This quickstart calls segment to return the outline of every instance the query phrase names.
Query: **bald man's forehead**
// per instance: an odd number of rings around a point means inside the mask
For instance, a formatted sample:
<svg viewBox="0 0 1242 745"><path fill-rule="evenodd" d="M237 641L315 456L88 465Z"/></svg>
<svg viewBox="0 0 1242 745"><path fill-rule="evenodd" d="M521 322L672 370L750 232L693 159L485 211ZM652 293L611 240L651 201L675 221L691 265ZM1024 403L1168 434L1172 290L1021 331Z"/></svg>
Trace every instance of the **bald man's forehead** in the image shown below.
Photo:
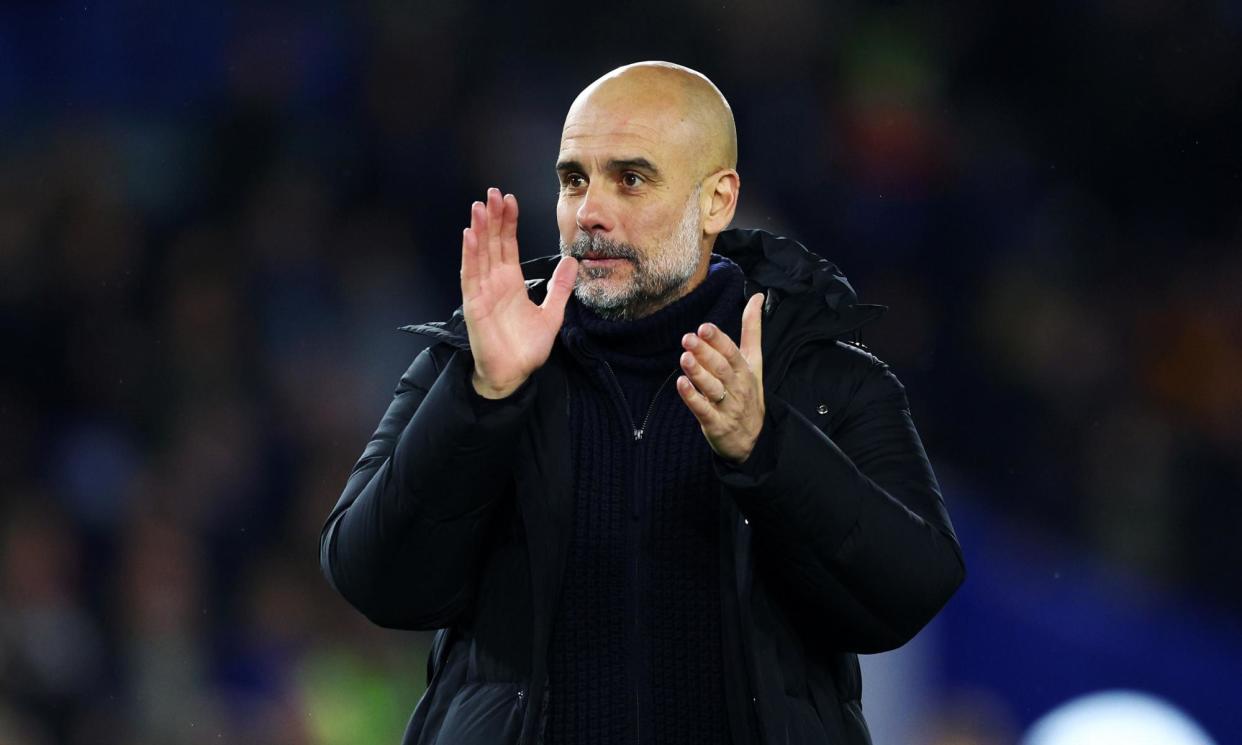
<svg viewBox="0 0 1242 745"><path fill-rule="evenodd" d="M566 119L561 139L608 136L640 139L654 145L673 137L680 139L687 134L692 125L680 112L666 105L653 105L643 102L602 102L588 101L570 111Z"/></svg>
<svg viewBox="0 0 1242 745"><path fill-rule="evenodd" d="M612 105L591 100L575 107L566 118L558 160L602 164L609 161L643 159L656 165L665 176L676 178L677 173L695 178L699 176L694 161L697 144L694 124L668 106Z"/></svg>

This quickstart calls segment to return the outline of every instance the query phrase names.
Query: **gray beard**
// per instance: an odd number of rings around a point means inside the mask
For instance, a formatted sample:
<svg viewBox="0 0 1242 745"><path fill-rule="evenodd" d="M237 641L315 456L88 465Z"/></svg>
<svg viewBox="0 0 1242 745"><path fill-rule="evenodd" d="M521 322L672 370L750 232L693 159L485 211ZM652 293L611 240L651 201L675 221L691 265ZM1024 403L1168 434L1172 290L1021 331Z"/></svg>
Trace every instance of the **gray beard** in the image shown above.
<svg viewBox="0 0 1242 745"><path fill-rule="evenodd" d="M700 189L696 187L685 207L681 221L663 242L663 249L653 253L641 251L631 244L614 241L602 236L581 232L572 244L560 243L560 254L581 260L587 253L597 254L602 258L620 258L629 260L632 265L631 279L625 286L615 289L607 288L592 281L608 277L614 270L605 267L587 268L580 267L575 281L574 294L579 301L605 319L615 321L635 320L651 314L687 293L686 284L699 268L701 228L699 221L698 200Z"/></svg>

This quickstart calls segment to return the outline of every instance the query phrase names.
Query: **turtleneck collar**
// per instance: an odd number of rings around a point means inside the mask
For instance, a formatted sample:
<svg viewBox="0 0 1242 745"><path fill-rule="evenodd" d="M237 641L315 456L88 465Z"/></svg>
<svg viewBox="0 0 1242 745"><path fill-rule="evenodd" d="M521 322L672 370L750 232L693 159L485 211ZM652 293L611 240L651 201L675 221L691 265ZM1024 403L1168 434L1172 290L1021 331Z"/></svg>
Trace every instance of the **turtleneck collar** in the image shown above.
<svg viewBox="0 0 1242 745"><path fill-rule="evenodd" d="M713 322L737 342L740 329L740 309L744 303L744 275L739 266L726 257L712 253L706 277L691 292L648 316L636 320L616 321L606 319L571 296L567 304L564 322L560 334L562 340L571 350L587 356L603 358L616 367L653 370L675 367L682 351L681 338L685 333L692 332L703 322Z"/></svg>

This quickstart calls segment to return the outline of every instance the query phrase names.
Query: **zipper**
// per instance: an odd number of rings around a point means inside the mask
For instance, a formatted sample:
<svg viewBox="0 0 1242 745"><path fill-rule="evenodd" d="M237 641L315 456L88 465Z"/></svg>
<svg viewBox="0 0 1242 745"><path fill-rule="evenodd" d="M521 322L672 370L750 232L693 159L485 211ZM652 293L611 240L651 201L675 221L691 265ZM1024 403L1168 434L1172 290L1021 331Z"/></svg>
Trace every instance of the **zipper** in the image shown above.
<svg viewBox="0 0 1242 745"><path fill-rule="evenodd" d="M635 657L633 666L635 677L641 677L645 672L645 667L641 662L643 656L642 643L641 604L642 589L641 566L641 557L643 538L643 527L637 492L643 487L640 479L631 496L632 507L631 512L634 519L636 537L634 555L634 575L635 603L633 639ZM667 384L681 368L675 368L662 382L655 393L640 426L636 426L623 390L613 368L607 360L602 360L622 400L622 406L629 421L634 442L640 442L643 438L648 422L660 395ZM634 690L635 709L636 742L642 744L641 710L642 687L640 682Z"/></svg>
<svg viewBox="0 0 1242 745"><path fill-rule="evenodd" d="M641 620L640 606L642 590L640 579L640 562L642 527L640 522L638 529L639 540L635 552L635 590L636 604L634 617L635 625L634 635L635 659L635 676L645 674L645 666L640 663L643 656L641 629ZM635 687L636 723L636 745L642 745L641 728L641 701L642 681L638 680Z"/></svg>
<svg viewBox="0 0 1242 745"><path fill-rule="evenodd" d="M680 368L675 368L664 380L657 389L644 418L641 427L636 427L622 388L616 375L608 361L604 360L603 363L606 367L615 384L624 404L624 410L631 427L634 441L638 441L642 439L649 419L654 409L655 404L668 381L677 373Z"/></svg>

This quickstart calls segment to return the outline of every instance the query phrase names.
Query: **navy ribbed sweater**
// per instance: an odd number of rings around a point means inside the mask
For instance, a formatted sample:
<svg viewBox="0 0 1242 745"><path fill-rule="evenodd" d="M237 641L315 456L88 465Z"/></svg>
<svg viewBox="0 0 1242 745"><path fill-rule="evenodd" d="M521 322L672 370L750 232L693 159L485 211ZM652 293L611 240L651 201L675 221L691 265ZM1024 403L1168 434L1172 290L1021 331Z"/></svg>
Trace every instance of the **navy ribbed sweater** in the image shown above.
<svg viewBox="0 0 1242 745"><path fill-rule="evenodd" d="M579 364L571 367L570 420L575 480L575 514L563 589L552 633L549 664L551 696L546 741L558 745L601 745L619 743L686 745L728 743L721 661L718 524L719 492L712 473L712 454L698 424L675 390L682 335L710 320L738 341L745 279L739 266L714 254L707 277L691 293L648 317L628 322L607 321L571 297L560 337Z"/></svg>

